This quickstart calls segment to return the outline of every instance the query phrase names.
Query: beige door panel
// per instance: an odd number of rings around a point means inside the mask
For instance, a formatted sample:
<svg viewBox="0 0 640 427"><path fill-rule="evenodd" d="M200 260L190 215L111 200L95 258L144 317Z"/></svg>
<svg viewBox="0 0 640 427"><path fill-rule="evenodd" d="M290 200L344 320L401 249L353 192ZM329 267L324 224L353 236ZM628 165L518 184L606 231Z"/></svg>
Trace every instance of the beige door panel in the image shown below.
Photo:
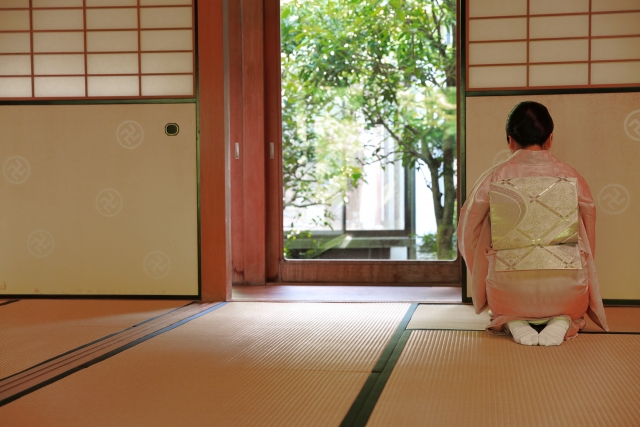
<svg viewBox="0 0 640 427"><path fill-rule="evenodd" d="M468 193L482 172L498 162L504 161L509 155L505 133L505 126L507 115L516 103L526 100L538 101L547 106L555 123L553 152L556 157L576 168L587 180L597 207L597 241L596 264L603 299L640 299L640 263L636 260L640 250L640 223L636 220L640 214L640 187L638 158L640 154L640 93L609 93L603 94L473 97L466 98L466 188Z"/></svg>
<svg viewBox="0 0 640 427"><path fill-rule="evenodd" d="M98 105L0 106L0 125L3 133L0 155L0 294L198 295L196 135L195 104L153 105ZM166 123L178 123L180 132L175 136L166 136Z"/></svg>

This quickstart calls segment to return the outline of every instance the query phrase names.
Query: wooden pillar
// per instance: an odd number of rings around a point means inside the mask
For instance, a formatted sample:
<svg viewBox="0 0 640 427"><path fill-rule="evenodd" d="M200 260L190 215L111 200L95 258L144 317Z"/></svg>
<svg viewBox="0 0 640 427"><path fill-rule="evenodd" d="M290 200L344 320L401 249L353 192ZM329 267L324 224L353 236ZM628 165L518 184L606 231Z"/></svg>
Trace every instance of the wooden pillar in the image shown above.
<svg viewBox="0 0 640 427"><path fill-rule="evenodd" d="M266 150L264 126L264 31L263 0L242 0L242 57L243 141L244 153L241 154L243 165L244 220L244 282L248 284L265 284L265 194L266 190L265 177L265 154Z"/></svg>
<svg viewBox="0 0 640 427"><path fill-rule="evenodd" d="M229 229L228 224L229 192L229 158L225 136L224 27L224 0L206 0L198 3L198 36L200 123L200 209L201 227L200 231L202 299L206 301L226 301L231 297Z"/></svg>
<svg viewBox="0 0 640 427"><path fill-rule="evenodd" d="M265 134L267 146L266 157L266 184L268 189L266 196L266 281L279 282L279 264L283 256L283 246L282 231L283 227L282 210L282 149L281 84L280 9L280 0L265 0L264 7L264 17L265 27L264 31L265 115ZM270 147L273 143L273 151Z"/></svg>

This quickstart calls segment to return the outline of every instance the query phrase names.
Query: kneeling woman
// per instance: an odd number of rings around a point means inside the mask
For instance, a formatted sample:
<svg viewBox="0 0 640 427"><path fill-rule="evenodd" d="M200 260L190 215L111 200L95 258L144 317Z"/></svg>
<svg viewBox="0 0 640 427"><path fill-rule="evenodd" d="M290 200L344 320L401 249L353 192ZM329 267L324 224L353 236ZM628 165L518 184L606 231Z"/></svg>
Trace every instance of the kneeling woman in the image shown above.
<svg viewBox="0 0 640 427"><path fill-rule="evenodd" d="M510 332L516 342L526 345L557 345L576 336L585 325L584 314L588 315L601 328L608 330L593 259L595 252L595 206L587 183L576 170L554 157L549 151L553 141L553 121L543 104L527 101L517 105L508 116L506 129L507 137L512 156L504 162L486 171L477 182L461 210L458 228L459 247L471 274L472 297L477 314L488 304L491 318L489 330ZM540 333L530 325L546 325Z"/></svg>

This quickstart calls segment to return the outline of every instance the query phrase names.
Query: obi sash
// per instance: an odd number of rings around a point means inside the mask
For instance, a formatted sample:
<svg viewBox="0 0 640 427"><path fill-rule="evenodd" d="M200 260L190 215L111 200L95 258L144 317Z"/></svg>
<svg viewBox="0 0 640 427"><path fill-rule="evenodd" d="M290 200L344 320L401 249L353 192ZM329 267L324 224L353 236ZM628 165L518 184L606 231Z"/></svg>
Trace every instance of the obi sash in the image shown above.
<svg viewBox="0 0 640 427"><path fill-rule="evenodd" d="M543 177L512 178L491 183L490 198L490 214L492 246L496 253L495 271L547 270L564 269L582 269L582 264L578 246L578 211L577 178Z"/></svg>

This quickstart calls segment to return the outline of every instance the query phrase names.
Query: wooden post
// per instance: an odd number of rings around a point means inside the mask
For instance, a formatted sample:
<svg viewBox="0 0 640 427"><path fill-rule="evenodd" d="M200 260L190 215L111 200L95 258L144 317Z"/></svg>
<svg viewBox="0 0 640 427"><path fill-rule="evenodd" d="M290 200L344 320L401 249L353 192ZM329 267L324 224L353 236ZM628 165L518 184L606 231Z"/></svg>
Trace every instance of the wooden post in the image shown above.
<svg viewBox="0 0 640 427"><path fill-rule="evenodd" d="M264 126L264 31L263 0L242 0L242 55L243 105L243 159L244 219L244 280L246 284L265 284L265 194L266 190L265 175L265 154L266 150Z"/></svg>
<svg viewBox="0 0 640 427"><path fill-rule="evenodd" d="M225 301L231 298L229 229L228 224L229 194L228 187L229 157L225 140L224 41L224 0L206 0L198 3L198 30L200 125L200 208L201 228L200 232L202 301Z"/></svg>

